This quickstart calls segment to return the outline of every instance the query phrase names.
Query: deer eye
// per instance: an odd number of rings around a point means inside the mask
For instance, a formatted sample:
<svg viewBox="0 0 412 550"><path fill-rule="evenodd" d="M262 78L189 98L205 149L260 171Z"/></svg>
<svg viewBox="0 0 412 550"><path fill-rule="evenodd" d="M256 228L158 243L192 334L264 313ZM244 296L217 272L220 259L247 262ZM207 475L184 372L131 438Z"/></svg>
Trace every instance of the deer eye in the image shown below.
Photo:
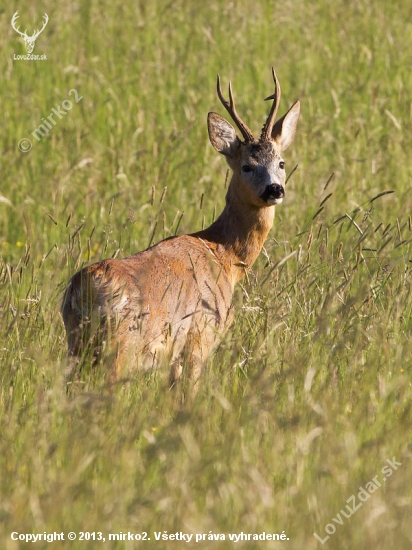
<svg viewBox="0 0 412 550"><path fill-rule="evenodd" d="M242 166L242 171L246 173L252 172L252 168L250 166L246 165L244 166Z"/></svg>
<svg viewBox="0 0 412 550"><path fill-rule="evenodd" d="M285 167L285 162L283 161L282 160L279 164L280 169L282 169L282 171Z"/></svg>

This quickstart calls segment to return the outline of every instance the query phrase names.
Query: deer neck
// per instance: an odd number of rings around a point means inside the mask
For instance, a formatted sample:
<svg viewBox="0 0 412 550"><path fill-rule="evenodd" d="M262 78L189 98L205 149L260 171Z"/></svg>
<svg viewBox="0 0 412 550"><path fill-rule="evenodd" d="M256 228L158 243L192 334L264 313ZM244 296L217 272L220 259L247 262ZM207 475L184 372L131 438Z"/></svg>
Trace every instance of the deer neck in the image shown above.
<svg viewBox="0 0 412 550"><path fill-rule="evenodd" d="M267 236L273 225L275 208L271 206L260 208L246 203L238 192L232 178L226 197L226 204L224 210L215 222L208 228L195 235L206 241L223 265L226 271L230 274L233 284L239 281L251 267L260 253Z"/></svg>

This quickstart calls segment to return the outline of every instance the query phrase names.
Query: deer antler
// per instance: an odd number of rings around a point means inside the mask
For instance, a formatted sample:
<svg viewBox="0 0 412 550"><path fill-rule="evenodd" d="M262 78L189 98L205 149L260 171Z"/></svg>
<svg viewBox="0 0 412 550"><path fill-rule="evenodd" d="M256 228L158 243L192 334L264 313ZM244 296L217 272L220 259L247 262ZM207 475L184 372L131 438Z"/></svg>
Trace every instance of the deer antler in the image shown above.
<svg viewBox="0 0 412 550"><path fill-rule="evenodd" d="M18 18L18 11L16 11L13 16L11 23L12 26L15 31L22 36L26 36L27 29L23 34L21 31L19 31L20 26L16 28L15 24Z"/></svg>
<svg viewBox="0 0 412 550"><path fill-rule="evenodd" d="M42 31L43 31L47 24L49 19L47 14L45 13L43 17L44 17L44 22L42 27L39 32L39 30L37 30L33 33L32 38L37 38Z"/></svg>
<svg viewBox="0 0 412 550"><path fill-rule="evenodd" d="M266 121L262 129L260 140L263 141L267 141L271 140L271 135L273 127L275 122L277 111L279 106L281 93L279 81L278 80L274 69L272 66L272 74L275 84L275 90L274 94L264 99L266 100L264 101L273 99L273 103L270 112Z"/></svg>
<svg viewBox="0 0 412 550"><path fill-rule="evenodd" d="M220 84L220 77L218 73L217 80L217 93L221 102L231 116L233 120L242 134L246 142L254 142L255 140L251 131L241 119L236 110L232 92L231 82L229 82L229 98L230 104L223 96Z"/></svg>

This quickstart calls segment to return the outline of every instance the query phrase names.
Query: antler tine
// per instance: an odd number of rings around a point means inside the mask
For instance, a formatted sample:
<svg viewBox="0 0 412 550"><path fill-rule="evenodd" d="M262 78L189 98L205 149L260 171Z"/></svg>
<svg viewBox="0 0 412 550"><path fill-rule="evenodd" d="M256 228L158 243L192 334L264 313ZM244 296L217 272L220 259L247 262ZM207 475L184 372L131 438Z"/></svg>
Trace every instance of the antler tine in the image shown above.
<svg viewBox="0 0 412 550"><path fill-rule="evenodd" d="M36 30L33 34L33 36L39 36L46 26L48 22L49 19L47 14L45 13L43 17L44 20L42 28L40 30L36 29Z"/></svg>
<svg viewBox="0 0 412 550"><path fill-rule="evenodd" d="M23 33L19 30L20 28L20 24L16 29L16 26L15 25L19 16L18 13L18 11L16 11L13 16L12 21L12 26L15 31L22 36L24 36L25 33Z"/></svg>
<svg viewBox="0 0 412 550"><path fill-rule="evenodd" d="M270 112L266 121L262 129L260 140L265 141L271 140L271 135L280 101L281 94L280 85L275 72L274 68L272 66L272 74L275 84L275 90L274 94L264 99L266 100L273 100L273 103Z"/></svg>
<svg viewBox="0 0 412 550"><path fill-rule="evenodd" d="M241 119L236 110L232 90L231 82L229 82L229 99L230 103L227 102L222 93L220 82L220 76L218 73L217 78L217 93L219 98L223 105L229 113L235 123L242 134L246 142L254 142L255 140L251 131Z"/></svg>

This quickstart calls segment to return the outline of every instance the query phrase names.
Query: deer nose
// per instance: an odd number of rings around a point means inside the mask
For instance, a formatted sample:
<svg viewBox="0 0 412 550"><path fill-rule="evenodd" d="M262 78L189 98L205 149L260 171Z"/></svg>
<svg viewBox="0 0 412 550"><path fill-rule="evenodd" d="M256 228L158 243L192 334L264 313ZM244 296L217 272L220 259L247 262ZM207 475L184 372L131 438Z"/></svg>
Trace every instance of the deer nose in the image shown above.
<svg viewBox="0 0 412 550"><path fill-rule="evenodd" d="M284 189L282 185L278 184L273 184L269 186L270 188L270 192L273 196L273 198L280 198L284 197Z"/></svg>
<svg viewBox="0 0 412 550"><path fill-rule="evenodd" d="M269 184L271 185L267 185L264 191L261 195L261 199L265 200L263 201L275 200L283 198L285 194L283 186L279 184Z"/></svg>

